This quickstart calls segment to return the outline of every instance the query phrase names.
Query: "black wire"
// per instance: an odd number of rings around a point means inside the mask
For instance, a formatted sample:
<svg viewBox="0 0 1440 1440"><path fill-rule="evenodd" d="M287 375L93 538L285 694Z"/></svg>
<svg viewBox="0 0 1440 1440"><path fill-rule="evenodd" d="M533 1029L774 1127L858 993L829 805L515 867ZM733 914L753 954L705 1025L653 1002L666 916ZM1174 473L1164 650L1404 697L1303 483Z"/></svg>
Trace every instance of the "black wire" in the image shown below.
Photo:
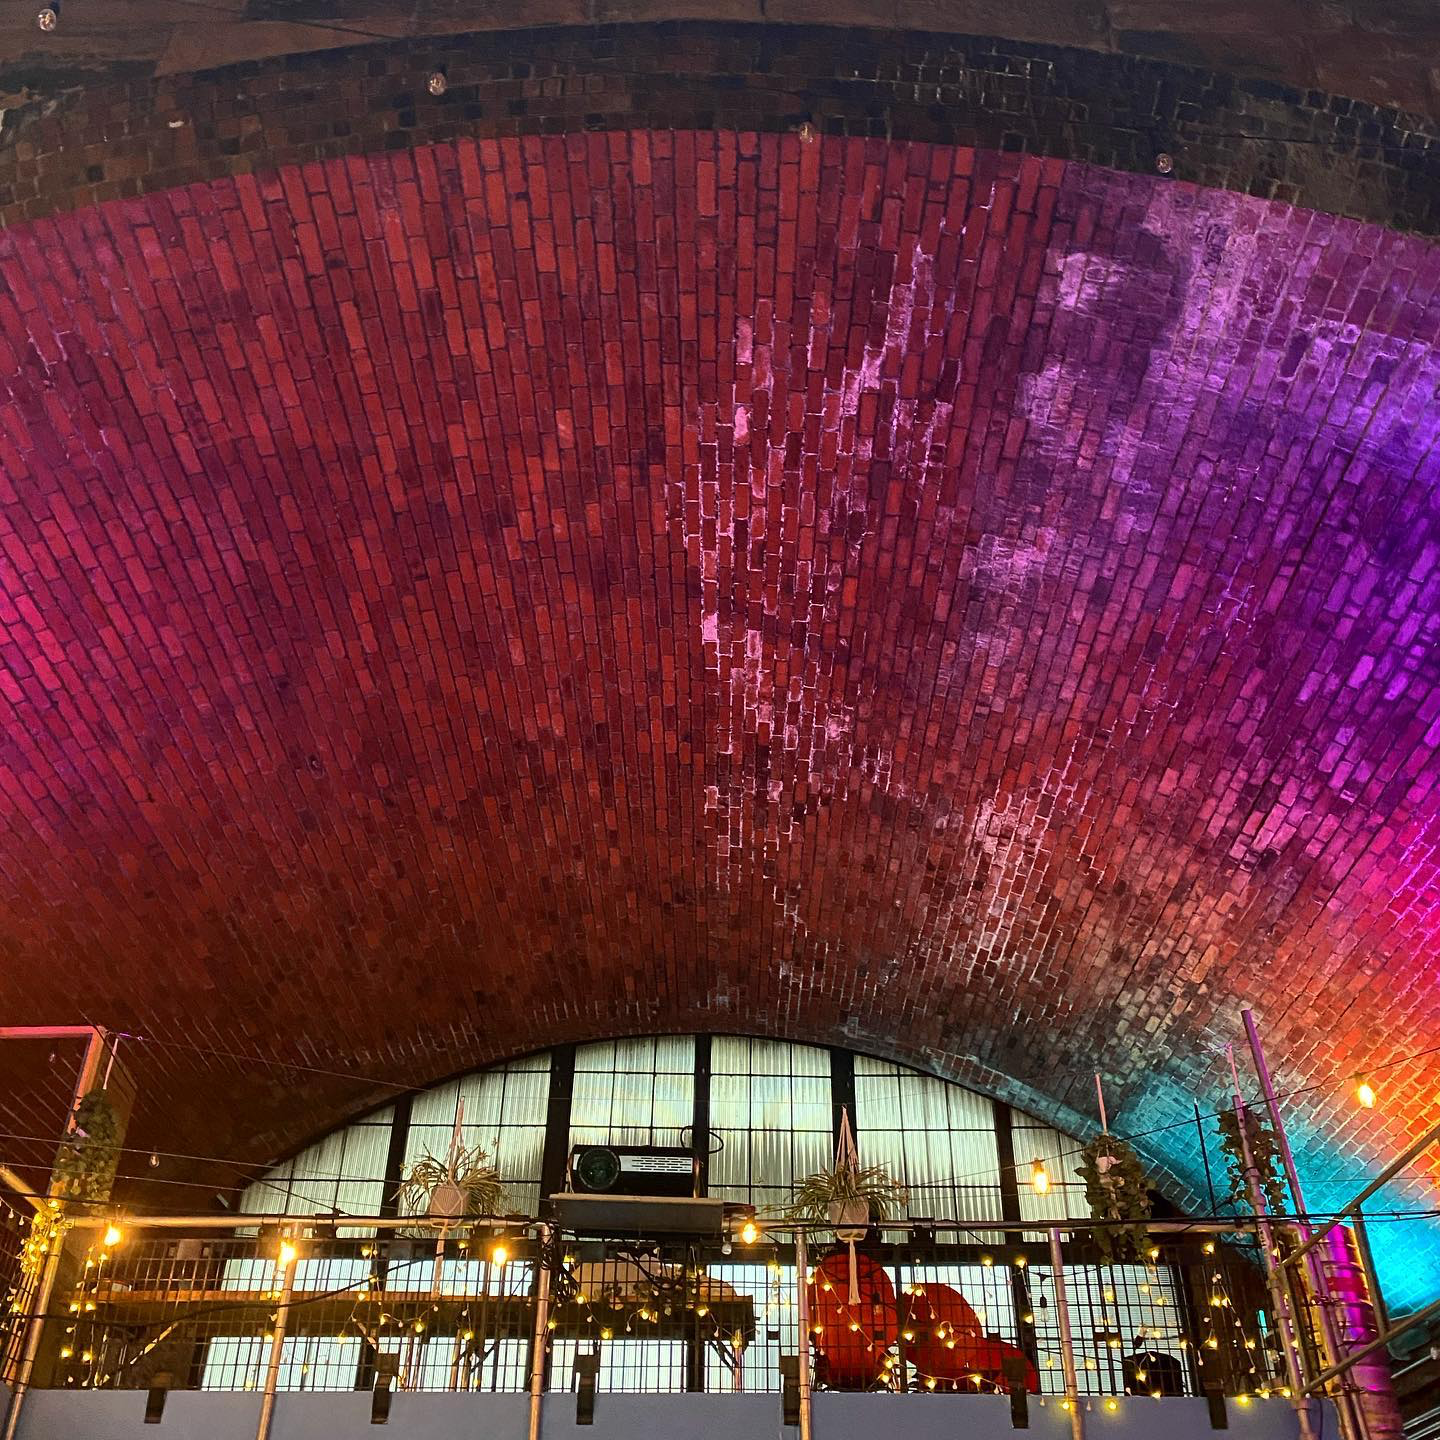
<svg viewBox="0 0 1440 1440"><path fill-rule="evenodd" d="M425 1093L436 1087L408 1085L360 1074L200 1046L184 1041L167 1041L130 1032L110 1032L112 1036L216 1057L360 1082L416 1094ZM258 1169L265 1163L247 1159L154 1150L137 1147L119 1147L122 1154L158 1154L168 1158L240 1166L248 1170ZM1164 1125L1112 1135L1113 1139L1124 1141L1142 1140L1194 1125L1193 1115ZM1373 1075L1440 1052L1439 1044L1372 1066L1357 1074ZM1003 1166L983 1169L926 1182L931 1186L954 1185L993 1174ZM1336 1083L1334 1078L1276 1093L1276 1102L1328 1088ZM49 1137L0 1132L0 1138L40 1144L59 1144L64 1135ZM1015 1080L976 1057L961 1055L952 1058L975 1063L1007 1080ZM1062 1151L1053 1157L1056 1162L1082 1155L1084 1144ZM1202 1119L1218 1119L1227 1109L1202 1113ZM242 1189L241 1183L202 1188ZM343 1176L336 1179L380 1179L385 1178ZM1025 1162L1017 1161L1013 1167L1018 1175ZM1254 1096L1246 1103L1258 1103L1262 1097ZM169 1182L201 1186L202 1182ZM1092 1068L1074 1073L1094 1073ZM265 1183L262 1177L251 1183ZM32 1165L17 1168L42 1168Z"/></svg>

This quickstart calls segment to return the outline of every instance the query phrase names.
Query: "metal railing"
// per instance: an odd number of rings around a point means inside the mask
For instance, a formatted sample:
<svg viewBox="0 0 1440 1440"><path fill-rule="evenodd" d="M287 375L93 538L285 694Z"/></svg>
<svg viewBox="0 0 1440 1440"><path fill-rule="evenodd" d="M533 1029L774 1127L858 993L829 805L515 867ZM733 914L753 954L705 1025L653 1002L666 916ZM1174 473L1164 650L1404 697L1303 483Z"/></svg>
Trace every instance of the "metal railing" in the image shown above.
<svg viewBox="0 0 1440 1440"><path fill-rule="evenodd" d="M819 1231L808 1236L808 1326L804 1326L795 1232L763 1232L751 1246L732 1239L605 1239L558 1235L527 1221L483 1222L464 1234L438 1235L413 1221L345 1220L357 1238L340 1238L331 1227L292 1218L268 1222L257 1236L130 1219L121 1237L94 1227L75 1231L51 1299L32 1384L40 1387L284 1392L371 1390L378 1381L401 1390L525 1393L538 1373L542 1390L576 1390L589 1360L597 1393L782 1393L787 1357L803 1356L811 1388L894 1392L1026 1392L1039 1396L1267 1394L1282 1388L1262 1276L1251 1251L1202 1230L1157 1234L1154 1252L1137 1263L1102 1264L1085 1230L1066 1228L1060 1275L1049 1244L1037 1243L1033 1226L886 1226L850 1250Z"/></svg>
<svg viewBox="0 0 1440 1440"><path fill-rule="evenodd" d="M0 1379L8 1381L19 1361L19 1349L24 1332L22 1323L31 1307L31 1298L22 1267L22 1255L28 1237L31 1210L19 1211L0 1197L0 1297L11 1297L7 1307L8 1312L0 1317Z"/></svg>

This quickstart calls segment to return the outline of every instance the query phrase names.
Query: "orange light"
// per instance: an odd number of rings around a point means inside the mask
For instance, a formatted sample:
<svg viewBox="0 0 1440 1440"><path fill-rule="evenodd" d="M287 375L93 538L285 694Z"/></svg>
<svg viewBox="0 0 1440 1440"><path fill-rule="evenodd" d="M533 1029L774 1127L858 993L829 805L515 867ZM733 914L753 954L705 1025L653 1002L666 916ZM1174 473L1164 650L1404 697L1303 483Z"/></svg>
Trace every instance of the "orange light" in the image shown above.
<svg viewBox="0 0 1440 1440"><path fill-rule="evenodd" d="M107 1248L112 1248L120 1244L123 1239L123 1231L116 1225L112 1223L107 1227L103 1237L103 1245Z"/></svg>
<svg viewBox="0 0 1440 1440"><path fill-rule="evenodd" d="M1036 1157L1032 1164L1031 1184L1036 1193L1042 1195L1047 1194L1050 1188L1050 1178L1042 1160Z"/></svg>
<svg viewBox="0 0 1440 1440"><path fill-rule="evenodd" d="M501 1242L496 1242L490 1250L490 1258L493 1264L502 1266L506 1264L509 1258L508 1248Z"/></svg>
<svg viewBox="0 0 1440 1440"><path fill-rule="evenodd" d="M1362 1076L1359 1080L1355 1092L1357 1101L1363 1108L1372 1109L1376 1106L1377 1094L1367 1078Z"/></svg>
<svg viewBox="0 0 1440 1440"><path fill-rule="evenodd" d="M760 1230L754 1220L745 1220L739 1235L743 1244L750 1245L756 1244L760 1236Z"/></svg>

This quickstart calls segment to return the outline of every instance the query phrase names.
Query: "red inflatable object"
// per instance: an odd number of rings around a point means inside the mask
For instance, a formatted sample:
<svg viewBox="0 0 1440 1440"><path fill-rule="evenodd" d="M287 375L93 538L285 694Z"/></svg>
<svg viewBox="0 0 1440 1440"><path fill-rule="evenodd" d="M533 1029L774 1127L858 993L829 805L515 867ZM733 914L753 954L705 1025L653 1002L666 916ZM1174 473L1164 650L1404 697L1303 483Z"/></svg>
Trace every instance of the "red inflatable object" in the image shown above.
<svg viewBox="0 0 1440 1440"><path fill-rule="evenodd" d="M816 1268L815 1280L809 1285L810 1314L817 1380L829 1389L870 1389L885 1375L885 1359L899 1332L893 1285L885 1268L863 1255L856 1255L856 1303L850 1304L850 1272L848 1252L842 1251L827 1256Z"/></svg>
<svg viewBox="0 0 1440 1440"><path fill-rule="evenodd" d="M1038 1372L1021 1350L1000 1340L987 1338L972 1307L958 1291L941 1283L926 1284L921 1294L911 1297L914 1341L906 1344L906 1357L925 1381L935 1380L937 1389L1009 1390L1004 1371L1006 1357L1021 1357L1025 1364L1025 1388L1032 1393L1039 1393Z"/></svg>

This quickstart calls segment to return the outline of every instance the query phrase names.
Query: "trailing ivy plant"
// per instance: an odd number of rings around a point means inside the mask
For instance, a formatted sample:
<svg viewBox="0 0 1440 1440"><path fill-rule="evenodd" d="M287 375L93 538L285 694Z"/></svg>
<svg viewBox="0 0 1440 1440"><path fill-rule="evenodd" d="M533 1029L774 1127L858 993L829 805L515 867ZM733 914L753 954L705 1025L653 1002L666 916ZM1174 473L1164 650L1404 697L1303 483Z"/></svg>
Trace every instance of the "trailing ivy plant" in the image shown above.
<svg viewBox="0 0 1440 1440"><path fill-rule="evenodd" d="M96 1090L82 1098L74 1112L72 1127L59 1148L51 1179L58 1196L66 1200L103 1204L110 1197L120 1154L120 1122L114 1108L104 1091Z"/></svg>
<svg viewBox="0 0 1440 1440"><path fill-rule="evenodd" d="M1103 1133L1085 1145L1077 1173L1084 1182L1091 1217L1099 1223L1091 1235L1104 1263L1148 1261L1151 1244L1147 1225L1152 1213L1152 1200L1145 1174L1135 1150L1123 1141Z"/></svg>
<svg viewBox="0 0 1440 1440"><path fill-rule="evenodd" d="M1248 1109L1244 1111L1246 1137L1267 1211L1272 1214L1286 1214L1287 1202L1277 1142L1271 1126L1255 1111ZM1232 1108L1220 1112L1217 1117L1221 1148L1225 1156L1229 1187L1226 1198L1241 1209L1249 1210L1251 1202L1245 1175L1244 1147L1236 1111Z"/></svg>

